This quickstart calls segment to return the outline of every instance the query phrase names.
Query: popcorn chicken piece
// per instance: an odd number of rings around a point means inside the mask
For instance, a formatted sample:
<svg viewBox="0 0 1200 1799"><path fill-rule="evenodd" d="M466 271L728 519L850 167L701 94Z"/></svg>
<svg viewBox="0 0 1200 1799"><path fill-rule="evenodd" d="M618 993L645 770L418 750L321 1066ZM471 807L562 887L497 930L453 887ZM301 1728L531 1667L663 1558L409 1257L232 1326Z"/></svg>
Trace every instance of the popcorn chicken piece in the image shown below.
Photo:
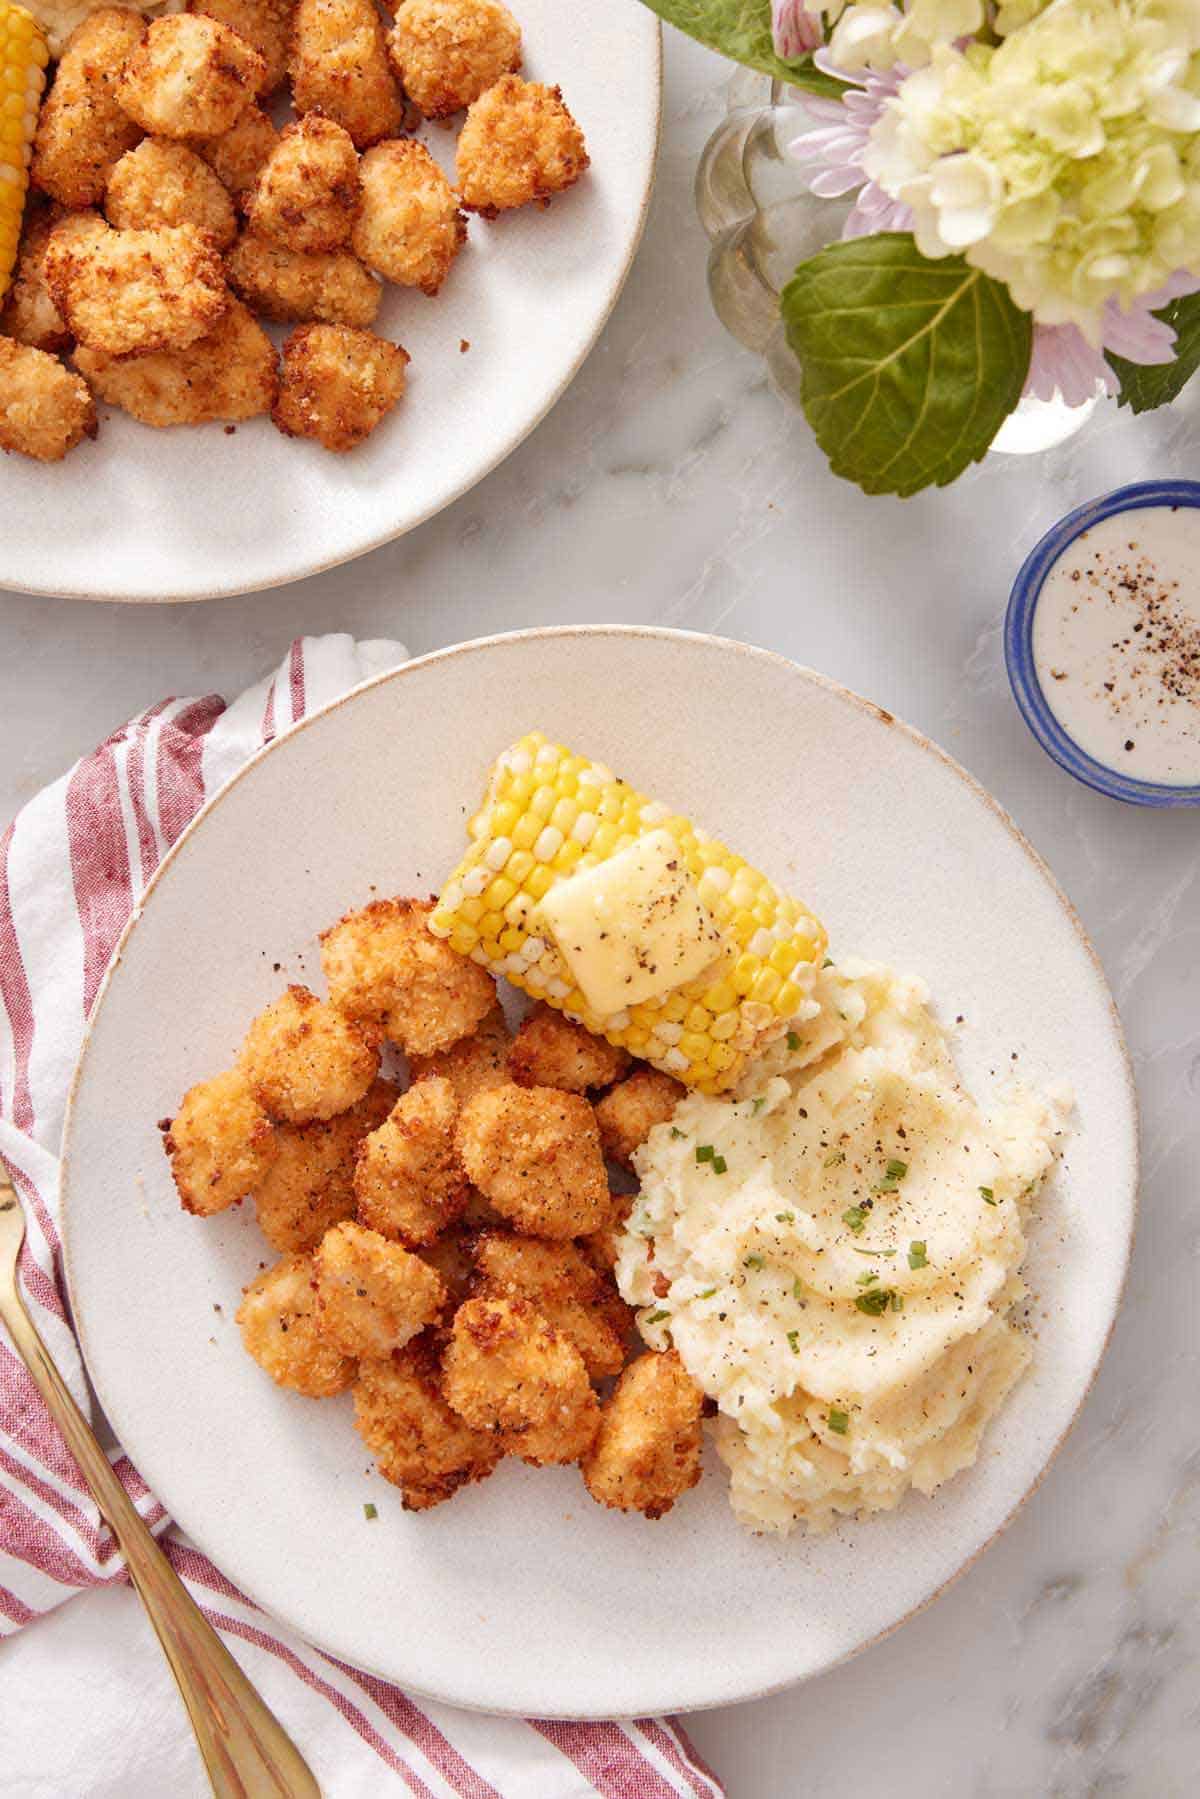
<svg viewBox="0 0 1200 1799"><path fill-rule="evenodd" d="M238 1062L260 1102L273 1117L293 1123L329 1118L348 1109L364 1097L378 1071L379 1055L375 1042L333 1006L320 1001L305 987L293 984L251 1023Z"/></svg>
<svg viewBox="0 0 1200 1799"><path fill-rule="evenodd" d="M209 239L190 225L145 230L98 230L91 234L53 232L43 257L46 282L56 306L79 343L115 356L166 349L183 349L212 330L230 302L221 259Z"/></svg>
<svg viewBox="0 0 1200 1799"><path fill-rule="evenodd" d="M345 454L370 436L403 395L409 354L401 347L370 332L342 325L311 323L297 326L283 345L281 387L271 416L284 435L313 438L328 451Z"/></svg>
<svg viewBox="0 0 1200 1799"><path fill-rule="evenodd" d="M24 345L52 353L69 347L73 340L46 286L44 270L44 252L57 221L51 209L27 210L13 281L0 313L0 334Z"/></svg>
<svg viewBox="0 0 1200 1799"><path fill-rule="evenodd" d="M433 903L401 898L375 901L324 931L321 937L322 965L332 998L347 1015L381 1024L387 1036L413 1057L431 1056L470 1035L496 1004L496 986L487 972L431 933L426 926Z"/></svg>
<svg viewBox="0 0 1200 1799"><path fill-rule="evenodd" d="M247 206L249 229L258 236L274 241L291 250L305 252L334 251L348 243L360 200L358 155L347 131L315 111L287 127L262 170Z"/></svg>
<svg viewBox="0 0 1200 1799"><path fill-rule="evenodd" d="M403 120L402 100L388 62L382 24L371 0L300 0L296 9L290 61L293 101L299 115L318 109L347 129L358 150L397 133Z"/></svg>
<svg viewBox="0 0 1200 1799"><path fill-rule="evenodd" d="M0 449L44 462L59 461L86 436L95 437L97 428L95 408L85 383L54 357L38 349L0 338Z"/></svg>
<svg viewBox="0 0 1200 1799"><path fill-rule="evenodd" d="M81 346L75 351L75 364L101 399L117 406L147 426L161 428L218 421L239 422L270 411L277 389L277 358L274 346L241 301L232 300L213 331L184 349L120 358Z"/></svg>
<svg viewBox="0 0 1200 1799"><path fill-rule="evenodd" d="M213 171L195 152L176 140L148 137L119 160L108 180L104 209L110 225L120 229L189 225L209 234L220 251L228 248L238 235L233 201Z"/></svg>
<svg viewBox="0 0 1200 1799"><path fill-rule="evenodd" d="M425 147L411 140L394 140L376 145L364 154L361 166L362 203L352 236L353 249L364 263L398 285L416 287L429 296L436 295L467 235L466 221L448 181Z"/></svg>
<svg viewBox="0 0 1200 1799"><path fill-rule="evenodd" d="M354 1170L358 1151L366 1135L384 1122L400 1094L394 1083L377 1078L356 1105L332 1118L300 1125L278 1124L275 1129L277 1156L253 1194L258 1225L272 1247L281 1253L313 1251L332 1227L355 1216Z"/></svg>
<svg viewBox="0 0 1200 1799"><path fill-rule="evenodd" d="M629 1055L540 1001L521 1023L509 1055L509 1069L512 1080L523 1087L542 1086L580 1093L616 1082L629 1066Z"/></svg>
<svg viewBox="0 0 1200 1799"><path fill-rule="evenodd" d="M656 1125L668 1122L686 1093L684 1086L670 1076L646 1066L640 1066L598 1101L595 1107L604 1155L621 1166L631 1168L633 1155Z"/></svg>
<svg viewBox="0 0 1200 1799"><path fill-rule="evenodd" d="M428 1245L463 1213L469 1188L456 1147L454 1130L458 1107L448 1081L430 1078L409 1089L383 1124L366 1138L359 1156L354 1182L360 1223L411 1248Z"/></svg>
<svg viewBox="0 0 1200 1799"><path fill-rule="evenodd" d="M193 1086L186 1093L173 1120L164 1121L164 1147L184 1211L207 1217L243 1200L266 1175L279 1152L275 1130L240 1072L232 1069Z"/></svg>
<svg viewBox="0 0 1200 1799"><path fill-rule="evenodd" d="M633 1318L614 1286L573 1243L549 1243L505 1232L486 1232L477 1243L475 1258L485 1295L526 1300L578 1350L592 1381L619 1373L625 1362L624 1339Z"/></svg>
<svg viewBox="0 0 1200 1799"><path fill-rule="evenodd" d="M499 1429L507 1449L537 1466L575 1461L587 1450L598 1427L599 1409L583 1360L571 1342L526 1301L483 1296L469 1300L457 1310L443 1364L443 1391L448 1404L476 1429Z"/></svg>
<svg viewBox="0 0 1200 1799"><path fill-rule="evenodd" d="M305 1255L289 1256L258 1276L244 1291L244 1297L236 1315L245 1349L277 1384L312 1398L332 1397L349 1386L354 1377L355 1363L318 1332L312 1258Z"/></svg>
<svg viewBox="0 0 1200 1799"><path fill-rule="evenodd" d="M260 93L265 96L274 93L284 82L296 0L188 0L186 11L207 16L235 32L249 43L264 61L266 72Z"/></svg>
<svg viewBox="0 0 1200 1799"><path fill-rule="evenodd" d="M257 106L248 106L226 133L216 137L196 141L192 148L212 169L233 199L236 206L243 211L261 170L278 142L280 135L270 118Z"/></svg>
<svg viewBox="0 0 1200 1799"><path fill-rule="evenodd" d="M117 97L122 108L148 133L178 139L215 137L229 130L261 91L267 79L267 64L243 37L211 18L197 14L174 14L152 20L141 42L128 58L117 85Z"/></svg>
<svg viewBox="0 0 1200 1799"><path fill-rule="evenodd" d="M617 1237L625 1227L633 1202L633 1195L610 1194L610 1209L609 1216L596 1231L587 1234L580 1238L580 1246L591 1262L602 1272L611 1272L615 1267L617 1256Z"/></svg>
<svg viewBox="0 0 1200 1799"><path fill-rule="evenodd" d="M702 1391L688 1375L676 1351L643 1354L626 1369L601 1414L600 1429L582 1464L585 1483L594 1500L613 1509L642 1512L648 1519L659 1519L700 1477Z"/></svg>
<svg viewBox="0 0 1200 1799"><path fill-rule="evenodd" d="M462 1487L490 1476L504 1452L499 1439L493 1432L472 1430L447 1404L442 1394L438 1353L428 1337L419 1337L388 1359L366 1359L360 1363L354 1394L355 1426L386 1479L401 1489L405 1510L425 1510L452 1497Z"/></svg>
<svg viewBox="0 0 1200 1799"><path fill-rule="evenodd" d="M40 109L31 168L32 183L66 207L79 208L97 205L102 200L108 177L119 158L139 141L141 130L119 105L116 92L119 73L145 31L145 18L131 9L111 7L94 12L73 30L65 45L51 87Z"/></svg>
<svg viewBox="0 0 1200 1799"><path fill-rule="evenodd" d="M409 1068L414 1083L434 1075L448 1079L461 1106L477 1092L493 1087L507 1084L509 1080L507 1061L511 1040L502 1010L497 1003L485 1016L471 1035L461 1038L448 1049L423 1056L409 1055Z"/></svg>
<svg viewBox="0 0 1200 1799"><path fill-rule="evenodd" d="M588 168L589 160L582 133L562 100L561 90L508 75L501 78L471 105L457 144L458 185L465 208L492 219L500 212L532 203L545 207L552 196L572 186Z"/></svg>
<svg viewBox="0 0 1200 1799"><path fill-rule="evenodd" d="M501 1215L522 1233L558 1241L595 1231L608 1218L609 1196L594 1113L584 1098L545 1087L524 1088L509 1085L480 1092L464 1106L457 1128L458 1149L468 1176Z"/></svg>
<svg viewBox="0 0 1200 1799"><path fill-rule="evenodd" d="M227 267L230 284L255 311L273 320L284 322L307 320L358 327L368 327L378 313L383 287L350 253L300 253L244 233L230 254Z"/></svg>
<svg viewBox="0 0 1200 1799"><path fill-rule="evenodd" d="M318 1325L322 1335L349 1356L383 1358L402 1347L439 1316L448 1301L447 1290L436 1273L423 1259L348 1220L327 1232L314 1257Z"/></svg>
<svg viewBox="0 0 1200 1799"><path fill-rule="evenodd" d="M402 0L395 13L395 22L388 38L388 52L405 92L428 118L444 118L469 105L503 75L520 70L522 58L521 30L515 18L499 0Z"/></svg>

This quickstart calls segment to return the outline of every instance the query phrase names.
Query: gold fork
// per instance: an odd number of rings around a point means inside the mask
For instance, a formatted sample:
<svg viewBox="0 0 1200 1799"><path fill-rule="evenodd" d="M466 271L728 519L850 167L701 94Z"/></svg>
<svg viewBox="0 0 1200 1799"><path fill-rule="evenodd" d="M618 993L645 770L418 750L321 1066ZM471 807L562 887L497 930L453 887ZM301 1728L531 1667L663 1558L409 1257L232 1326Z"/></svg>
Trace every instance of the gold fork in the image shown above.
<svg viewBox="0 0 1200 1799"><path fill-rule="evenodd" d="M320 1799L320 1788L302 1756L193 1601L133 1505L57 1369L25 1309L17 1283L17 1262L25 1231L23 1211L11 1183L0 1168L0 1318L39 1389L124 1556L131 1580L149 1615L182 1695L216 1799Z"/></svg>

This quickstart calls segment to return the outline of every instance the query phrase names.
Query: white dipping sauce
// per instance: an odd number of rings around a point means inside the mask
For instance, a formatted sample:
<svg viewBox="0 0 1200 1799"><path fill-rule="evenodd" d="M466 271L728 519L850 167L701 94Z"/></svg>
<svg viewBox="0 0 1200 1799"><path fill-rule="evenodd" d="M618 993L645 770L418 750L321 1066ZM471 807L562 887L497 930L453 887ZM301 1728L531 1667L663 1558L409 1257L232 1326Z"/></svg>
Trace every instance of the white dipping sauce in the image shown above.
<svg viewBox="0 0 1200 1799"><path fill-rule="evenodd" d="M1136 779L1161 785L1200 785L1200 508L1160 506L1124 511L1110 516L1076 538L1052 566L1042 586L1034 614L1032 644L1037 677L1048 706L1068 735L1094 760Z"/></svg>

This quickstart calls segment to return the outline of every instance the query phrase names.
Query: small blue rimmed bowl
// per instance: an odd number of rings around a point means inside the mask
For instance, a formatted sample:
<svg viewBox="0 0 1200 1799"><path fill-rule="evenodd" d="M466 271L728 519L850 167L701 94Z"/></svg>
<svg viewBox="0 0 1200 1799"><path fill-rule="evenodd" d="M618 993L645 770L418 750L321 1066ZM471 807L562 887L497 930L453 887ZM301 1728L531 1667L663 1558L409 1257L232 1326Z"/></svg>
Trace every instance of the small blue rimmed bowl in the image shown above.
<svg viewBox="0 0 1200 1799"><path fill-rule="evenodd" d="M1051 710L1038 679L1033 652L1033 630L1036 611L1046 577L1065 550L1078 536L1116 513L1146 507L1200 507L1200 482L1181 480L1144 481L1117 489L1071 511L1044 535L1026 559L1013 584L1005 624L1004 648L1011 688L1026 723L1046 753L1076 779L1096 791L1128 803L1153 807L1200 806L1200 785L1169 785L1133 779L1089 756L1067 732Z"/></svg>

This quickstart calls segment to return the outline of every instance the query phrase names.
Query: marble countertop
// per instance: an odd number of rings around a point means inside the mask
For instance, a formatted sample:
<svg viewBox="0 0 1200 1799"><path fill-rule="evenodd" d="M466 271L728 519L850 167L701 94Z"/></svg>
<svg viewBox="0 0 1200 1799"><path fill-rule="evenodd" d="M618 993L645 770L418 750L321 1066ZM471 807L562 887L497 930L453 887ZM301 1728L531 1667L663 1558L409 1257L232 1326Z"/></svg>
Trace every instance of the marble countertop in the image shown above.
<svg viewBox="0 0 1200 1799"><path fill-rule="evenodd" d="M1008 693L1000 645L1004 601L1018 562L1046 526L1069 507L1122 481L1196 471L1200 394L1139 421L1107 407L1073 441L1039 458L994 457L948 491L901 502L870 500L829 474L804 425L767 387L762 366L721 332L704 292L705 241L692 211L690 185L698 153L721 114L726 68L693 44L669 37L663 159L645 242L615 316L580 377L534 437L470 496L406 539L306 584L207 606L121 608L0 594L0 820L129 714L165 693L234 692L276 660L291 635L332 629L404 639L417 652L500 629L543 623L623 621L710 630L774 648L847 683L934 736L993 792L1049 861L1094 938L1116 994L1134 1056L1143 1110L1145 1173L1140 1232L1123 1312L1094 1391L1039 1493L984 1558L931 1608L851 1664L789 1694L692 1719L690 1729L737 1799L811 1795L1171 1795L1195 1792L1200 1758L1200 1455L1195 1448L1200 1169L1200 811L1140 812L1084 791L1048 762L1025 730ZM154 1641L131 1596L113 1591L81 1598L0 1652L4 1792L89 1792L88 1718L101 1712L106 1682L156 1687ZM149 1767L134 1799L181 1790ZM46 1734L49 1690L73 1726Z"/></svg>

